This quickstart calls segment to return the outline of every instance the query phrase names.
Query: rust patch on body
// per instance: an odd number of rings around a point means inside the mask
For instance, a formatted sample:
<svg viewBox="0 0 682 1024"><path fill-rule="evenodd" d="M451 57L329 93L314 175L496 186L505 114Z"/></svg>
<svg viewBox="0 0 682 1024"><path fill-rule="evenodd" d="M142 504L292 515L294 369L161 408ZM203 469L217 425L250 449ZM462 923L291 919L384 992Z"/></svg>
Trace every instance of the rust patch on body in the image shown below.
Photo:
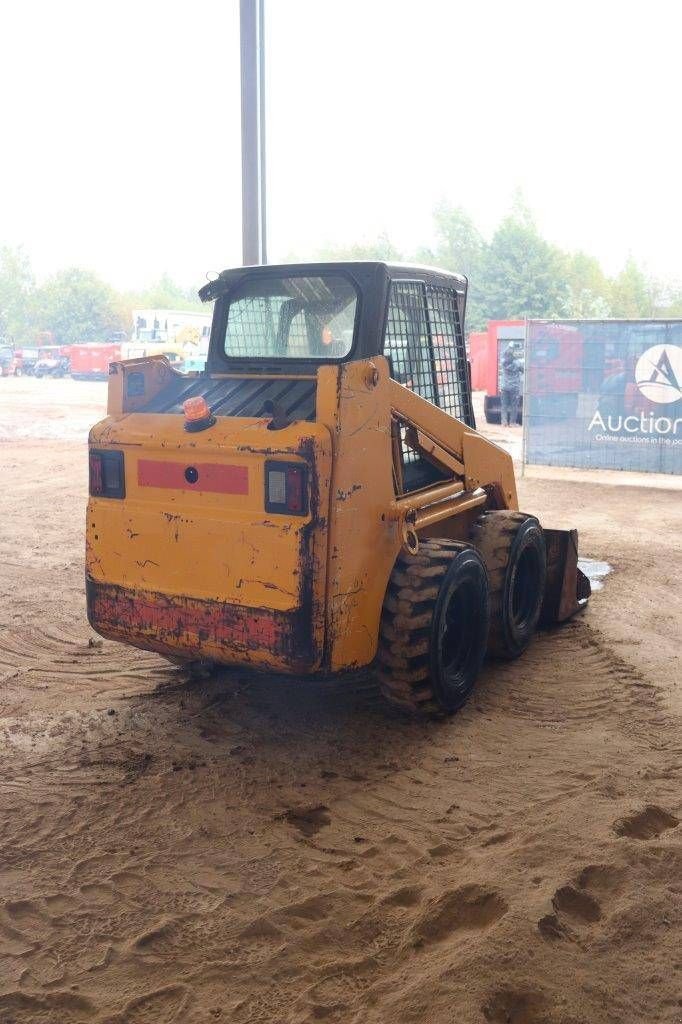
<svg viewBox="0 0 682 1024"><path fill-rule="evenodd" d="M311 633L308 607L301 607L292 612L283 612L265 608L250 608L213 600L169 595L148 591L130 589L86 579L87 612L90 624L100 635L150 650L195 658L202 656L228 664L252 665L264 661L253 657L253 652L267 653L269 663L280 670L309 671L319 659Z"/></svg>

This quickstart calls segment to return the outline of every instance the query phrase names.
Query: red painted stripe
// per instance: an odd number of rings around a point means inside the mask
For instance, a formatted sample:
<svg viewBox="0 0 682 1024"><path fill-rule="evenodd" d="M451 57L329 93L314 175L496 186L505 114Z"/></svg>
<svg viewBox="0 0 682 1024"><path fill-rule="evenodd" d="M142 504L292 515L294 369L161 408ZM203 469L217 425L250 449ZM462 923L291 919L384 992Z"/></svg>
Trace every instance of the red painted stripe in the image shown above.
<svg viewBox="0 0 682 1024"><path fill-rule="evenodd" d="M189 461L182 463L140 459L138 463L138 485L142 487L154 487L203 492L234 494L248 494L248 467L231 465L194 462ZM191 467L199 473L196 482L190 483L185 476L186 470Z"/></svg>

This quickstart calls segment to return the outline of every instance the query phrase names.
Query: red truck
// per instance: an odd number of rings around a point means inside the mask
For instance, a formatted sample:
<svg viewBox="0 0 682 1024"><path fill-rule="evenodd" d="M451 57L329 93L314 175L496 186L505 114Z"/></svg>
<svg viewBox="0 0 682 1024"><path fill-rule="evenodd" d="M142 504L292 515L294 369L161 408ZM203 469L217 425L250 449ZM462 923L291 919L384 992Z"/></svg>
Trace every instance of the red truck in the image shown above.
<svg viewBox="0 0 682 1024"><path fill-rule="evenodd" d="M472 332L469 337L469 357L471 368L472 389L485 391L484 411L486 422L499 424L501 420L501 402L499 386L500 365L503 352L511 344L515 350L519 361L523 362L525 335L525 320L498 320L489 322L487 332ZM519 423L521 420L521 411L519 411Z"/></svg>
<svg viewBox="0 0 682 1024"><path fill-rule="evenodd" d="M532 338L533 361L529 371L528 390L533 397L534 411L542 415L568 416L575 411L579 393L582 389L583 336L575 324L547 322L541 325L533 320L534 329L538 328ZM469 337L469 356L471 367L472 389L485 391L484 412L487 423L501 423L500 368L503 353L511 344L519 361L523 364L525 353L526 320L497 320L489 322L486 332L473 332ZM522 420L522 408L519 409L518 422Z"/></svg>
<svg viewBox="0 0 682 1024"><path fill-rule="evenodd" d="M93 343L88 343L72 345L69 351L70 357L71 377L76 380L106 380L108 376L110 363L121 359L121 345L117 343Z"/></svg>

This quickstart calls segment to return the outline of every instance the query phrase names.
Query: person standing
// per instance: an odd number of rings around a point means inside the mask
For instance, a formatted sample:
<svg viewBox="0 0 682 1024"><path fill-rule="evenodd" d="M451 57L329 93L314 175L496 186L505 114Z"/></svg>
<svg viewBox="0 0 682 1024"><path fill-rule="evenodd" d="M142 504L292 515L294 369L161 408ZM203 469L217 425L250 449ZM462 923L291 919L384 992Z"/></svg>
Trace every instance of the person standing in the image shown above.
<svg viewBox="0 0 682 1024"><path fill-rule="evenodd" d="M503 354L500 373L501 413L501 422L503 426L516 425L522 389L522 376L523 370L520 362L516 357L513 346L510 344Z"/></svg>

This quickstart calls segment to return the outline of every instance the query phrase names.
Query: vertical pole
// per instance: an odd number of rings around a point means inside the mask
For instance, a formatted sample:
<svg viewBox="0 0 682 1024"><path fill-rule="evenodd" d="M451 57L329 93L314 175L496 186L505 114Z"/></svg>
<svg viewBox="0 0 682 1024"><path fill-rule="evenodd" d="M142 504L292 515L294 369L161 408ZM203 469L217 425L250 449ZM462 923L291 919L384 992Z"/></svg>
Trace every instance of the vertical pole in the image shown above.
<svg viewBox="0 0 682 1024"><path fill-rule="evenodd" d="M241 101L242 161L242 248L244 265L266 263L266 220L264 66L264 0L240 0Z"/></svg>
<svg viewBox="0 0 682 1024"><path fill-rule="evenodd" d="M529 321L526 315L525 320L524 355L524 367L522 401L523 406L522 421L522 442L521 465L521 476L524 477L525 473L527 457L527 444L528 420L530 413L530 398L528 394L529 369L530 349L530 340Z"/></svg>

